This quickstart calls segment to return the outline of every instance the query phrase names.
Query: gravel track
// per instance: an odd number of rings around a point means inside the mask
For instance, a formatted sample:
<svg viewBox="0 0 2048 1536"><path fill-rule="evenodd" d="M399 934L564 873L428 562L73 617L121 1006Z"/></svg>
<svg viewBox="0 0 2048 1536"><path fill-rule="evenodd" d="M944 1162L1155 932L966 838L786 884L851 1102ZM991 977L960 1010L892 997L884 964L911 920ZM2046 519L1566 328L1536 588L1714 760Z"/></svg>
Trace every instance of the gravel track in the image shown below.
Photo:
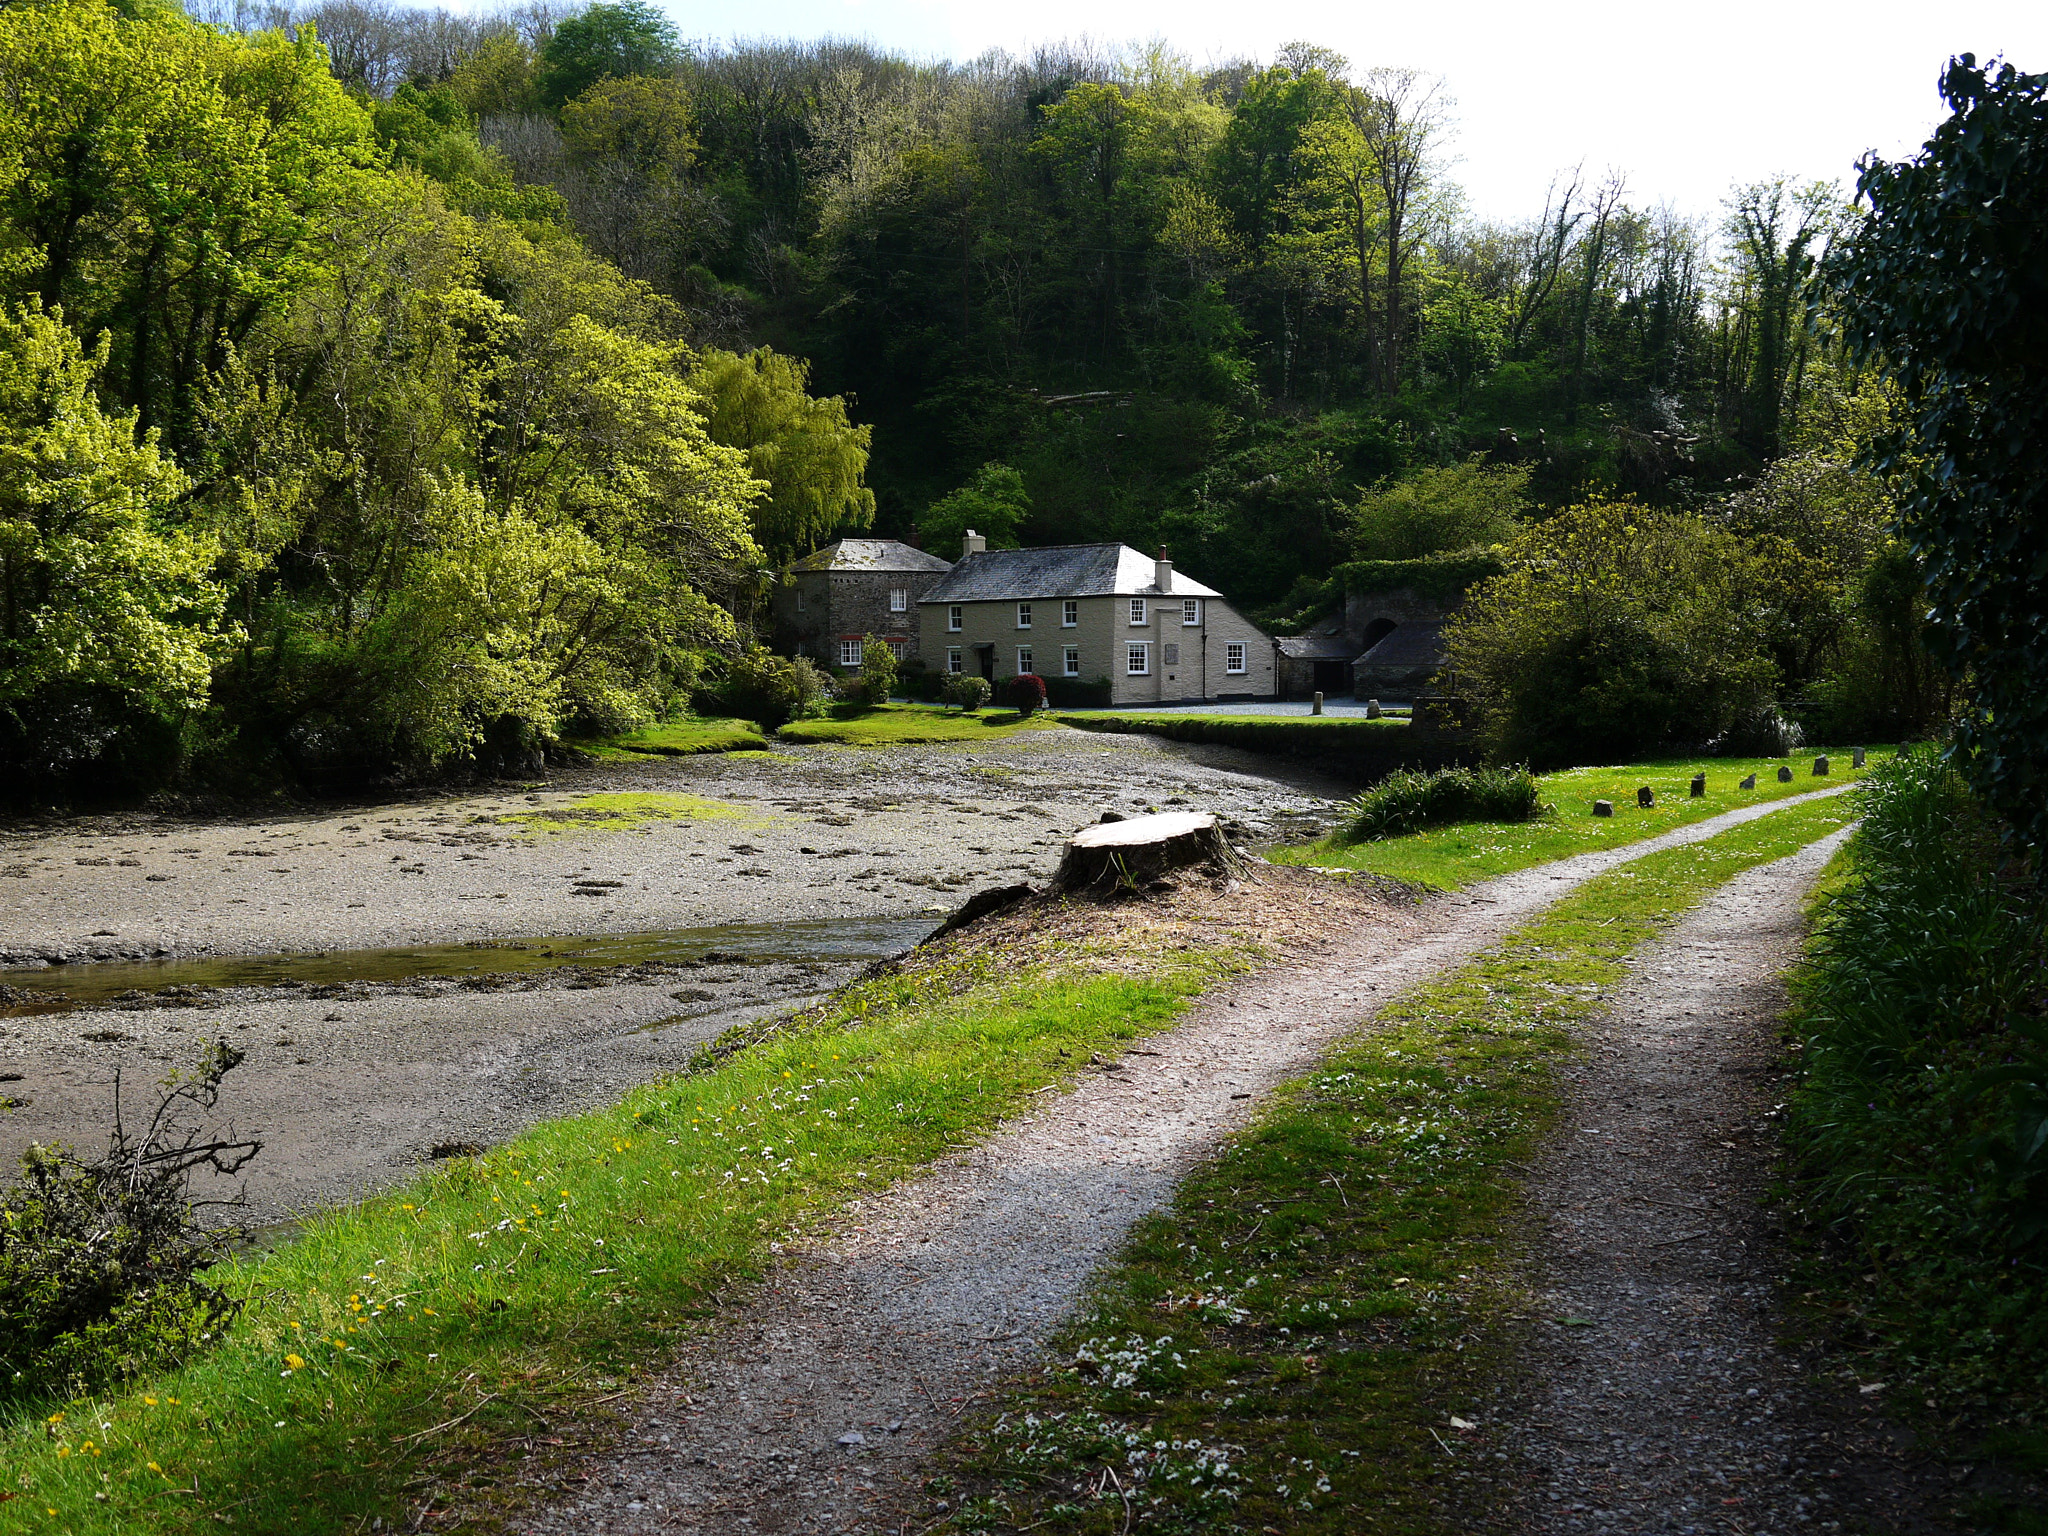
<svg viewBox="0 0 2048 1536"><path fill-rule="evenodd" d="M1475 1438L1483 1456L1504 1447L1516 1471L1498 1484L1498 1529L1535 1536L1594 1531L1630 1536L1819 1531L1943 1532L1954 1491L1942 1470L1914 1455L1912 1435L1885 1424L1882 1385L1784 1344L1775 1281L1785 1262L1763 1198L1776 1143L1771 1120L1784 977L1804 930L1802 900L1847 828L1786 859L1738 875L1645 952L1611 1008L1584 1029L1564 1128L1533 1166L1528 1185L1544 1227L1525 1272L1533 1323L1519 1369L1527 1384Z"/></svg>
<svg viewBox="0 0 2048 1536"><path fill-rule="evenodd" d="M863 1532L897 1528L927 1459L973 1400L1034 1355L1138 1218L1164 1204L1182 1173L1250 1115L1265 1091L1310 1066L1332 1042L1369 1020L1380 1001L1500 939L1538 910L1593 876L1650 853L1699 841L1790 804L1843 792L1833 789L1726 814L1643 842L1517 873L1430 904L1424 914L1358 924L1311 958L1275 967L1196 1001L1179 1024L981 1144L853 1208L834 1236L786 1262L756 1297L690 1346L640 1400L623 1444L576 1467L546 1462L531 1481L540 1507L517 1523L522 1532Z"/></svg>

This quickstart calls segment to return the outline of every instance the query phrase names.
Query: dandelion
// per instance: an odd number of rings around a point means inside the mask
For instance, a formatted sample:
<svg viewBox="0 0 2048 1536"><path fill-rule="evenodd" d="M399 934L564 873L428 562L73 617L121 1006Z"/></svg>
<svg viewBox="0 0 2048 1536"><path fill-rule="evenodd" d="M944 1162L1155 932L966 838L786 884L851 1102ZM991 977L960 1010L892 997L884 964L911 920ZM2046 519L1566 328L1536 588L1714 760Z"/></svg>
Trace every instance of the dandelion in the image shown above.
<svg viewBox="0 0 2048 1536"><path fill-rule="evenodd" d="M295 1353L288 1353L285 1358L287 1366L294 1371L304 1368L306 1363L304 1359Z"/></svg>

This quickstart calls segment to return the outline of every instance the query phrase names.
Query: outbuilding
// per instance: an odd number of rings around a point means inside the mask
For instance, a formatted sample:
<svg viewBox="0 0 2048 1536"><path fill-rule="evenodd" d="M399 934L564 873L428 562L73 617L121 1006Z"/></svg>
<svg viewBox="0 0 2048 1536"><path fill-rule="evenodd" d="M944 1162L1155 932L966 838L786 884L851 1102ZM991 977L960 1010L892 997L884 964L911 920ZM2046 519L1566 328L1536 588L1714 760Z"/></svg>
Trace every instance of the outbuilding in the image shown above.
<svg viewBox="0 0 2048 1536"><path fill-rule="evenodd" d="M952 568L949 562L898 540L841 538L788 566L771 601L774 649L785 655L803 655L828 668L856 669L861 665L864 636L874 635L890 646L900 662L918 657L918 604L931 586Z"/></svg>

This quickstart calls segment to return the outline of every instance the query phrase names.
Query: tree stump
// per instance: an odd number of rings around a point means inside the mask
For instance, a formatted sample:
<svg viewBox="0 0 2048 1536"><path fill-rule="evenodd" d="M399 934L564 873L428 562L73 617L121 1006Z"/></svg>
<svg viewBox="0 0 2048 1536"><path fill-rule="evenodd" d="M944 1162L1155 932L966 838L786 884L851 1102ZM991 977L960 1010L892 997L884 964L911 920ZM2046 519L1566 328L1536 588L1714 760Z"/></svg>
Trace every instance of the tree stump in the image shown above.
<svg viewBox="0 0 2048 1536"><path fill-rule="evenodd" d="M1249 873L1248 861L1228 844L1213 813L1177 812L1144 816L1086 827L1074 836L1049 887L1048 894L1107 896L1119 889L1140 889L1174 870L1202 866L1220 878L1233 879Z"/></svg>

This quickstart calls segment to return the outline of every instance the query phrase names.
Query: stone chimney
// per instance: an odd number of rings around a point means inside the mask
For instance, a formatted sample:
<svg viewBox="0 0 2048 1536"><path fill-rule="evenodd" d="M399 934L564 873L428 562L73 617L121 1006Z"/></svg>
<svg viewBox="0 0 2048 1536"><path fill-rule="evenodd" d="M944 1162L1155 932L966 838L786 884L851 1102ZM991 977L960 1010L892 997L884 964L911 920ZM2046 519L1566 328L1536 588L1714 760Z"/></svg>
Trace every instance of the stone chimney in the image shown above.
<svg viewBox="0 0 2048 1536"><path fill-rule="evenodd" d="M986 538L970 529L965 532L962 550L962 558L972 554L986 551L987 545Z"/></svg>
<svg viewBox="0 0 2048 1536"><path fill-rule="evenodd" d="M1173 565L1164 546L1161 546L1155 565L1155 583L1157 590L1162 596L1170 595L1173 589Z"/></svg>

